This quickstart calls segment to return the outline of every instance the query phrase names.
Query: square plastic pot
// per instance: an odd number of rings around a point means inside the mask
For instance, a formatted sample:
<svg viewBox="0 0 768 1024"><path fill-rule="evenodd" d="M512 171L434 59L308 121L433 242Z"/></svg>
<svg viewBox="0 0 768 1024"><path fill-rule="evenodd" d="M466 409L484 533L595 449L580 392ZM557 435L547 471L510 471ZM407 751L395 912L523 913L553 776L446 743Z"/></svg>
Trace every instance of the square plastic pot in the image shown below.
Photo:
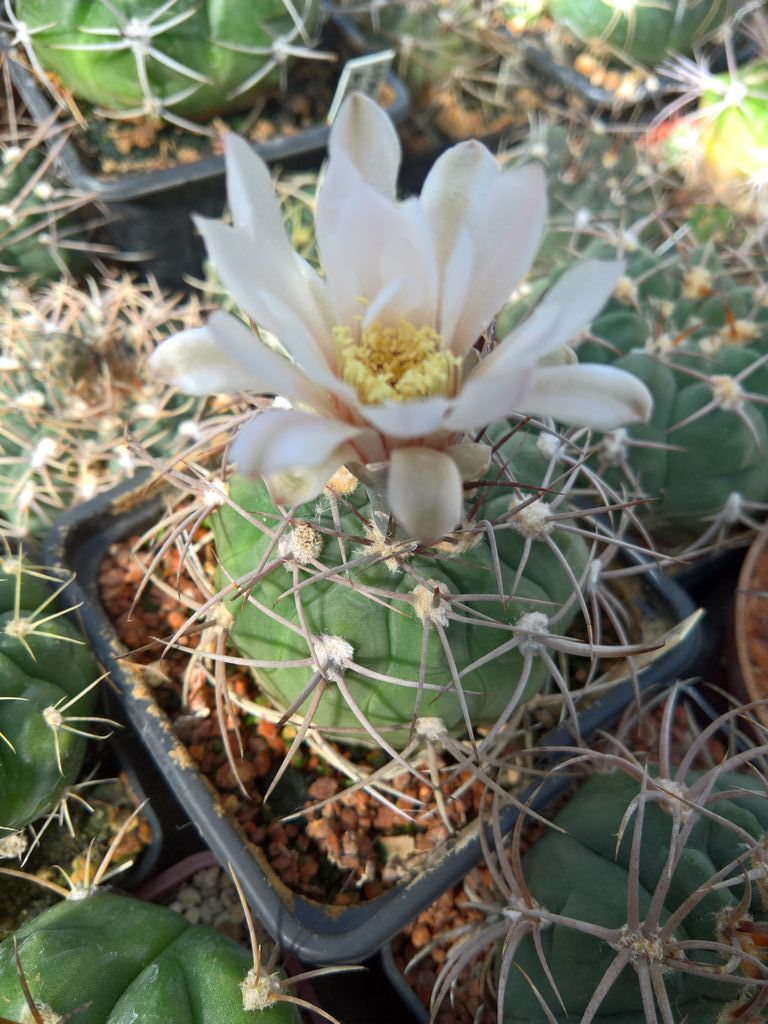
<svg viewBox="0 0 768 1024"><path fill-rule="evenodd" d="M111 544L143 531L159 518L162 507L162 483L143 474L66 513L54 526L44 543L44 560L50 567L77 574L71 589L75 600L82 602L83 625L94 652L110 675L124 717L130 722L163 773L171 791L222 864L230 863L240 879L250 904L268 930L284 948L308 964L352 963L370 957L407 923L481 860L481 845L477 827L471 827L433 851L428 863L417 876L398 884L371 901L347 907L327 906L290 892L271 869L262 851L250 845L224 812L214 793L174 734L171 722L158 708L136 669L124 658L125 651L99 600L98 569ZM651 622L663 623L661 634L676 626L665 644L637 674L638 686L644 691L690 673L701 649L700 615L686 592L653 569L642 575L635 610L646 629ZM578 727L586 740L597 731L610 727L634 697L633 681L625 678L581 713ZM517 796L524 802L535 789L539 791L531 804L536 810L553 799L568 786L568 778L554 777ZM574 742L567 724L542 737L541 745L556 746ZM503 812L502 828L505 833L513 828L519 812L512 805ZM552 763L558 755L548 754L541 761Z"/></svg>

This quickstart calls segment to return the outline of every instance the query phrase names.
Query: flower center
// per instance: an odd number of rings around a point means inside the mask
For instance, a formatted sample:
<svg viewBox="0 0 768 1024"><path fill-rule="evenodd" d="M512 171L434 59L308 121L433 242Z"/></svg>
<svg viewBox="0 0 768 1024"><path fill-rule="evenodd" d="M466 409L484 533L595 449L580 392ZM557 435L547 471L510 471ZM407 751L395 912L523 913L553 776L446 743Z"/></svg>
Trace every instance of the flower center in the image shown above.
<svg viewBox="0 0 768 1024"><path fill-rule="evenodd" d="M360 339L356 341L349 327L340 326L334 327L334 341L338 355L340 376L344 381L355 389L362 402L371 404L455 393L462 360L451 353L440 349L440 335L430 327L417 328L407 321L401 321L396 327L386 327L375 323L363 329Z"/></svg>

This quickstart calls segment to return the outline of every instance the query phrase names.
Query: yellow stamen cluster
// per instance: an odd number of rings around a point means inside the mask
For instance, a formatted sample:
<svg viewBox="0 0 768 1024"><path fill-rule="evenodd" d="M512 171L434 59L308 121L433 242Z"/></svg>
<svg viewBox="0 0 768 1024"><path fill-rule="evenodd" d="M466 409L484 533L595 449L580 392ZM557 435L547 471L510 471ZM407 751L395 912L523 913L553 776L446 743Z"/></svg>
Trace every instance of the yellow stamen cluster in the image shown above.
<svg viewBox="0 0 768 1024"><path fill-rule="evenodd" d="M339 361L339 372L342 379L355 389L362 402L368 404L424 398L429 396L453 394L457 388L461 362L460 358L440 349L440 335L429 326L418 328L406 321L401 321L396 327L386 327L376 323L363 329L358 341L348 327L338 326L334 329L334 340Z"/></svg>

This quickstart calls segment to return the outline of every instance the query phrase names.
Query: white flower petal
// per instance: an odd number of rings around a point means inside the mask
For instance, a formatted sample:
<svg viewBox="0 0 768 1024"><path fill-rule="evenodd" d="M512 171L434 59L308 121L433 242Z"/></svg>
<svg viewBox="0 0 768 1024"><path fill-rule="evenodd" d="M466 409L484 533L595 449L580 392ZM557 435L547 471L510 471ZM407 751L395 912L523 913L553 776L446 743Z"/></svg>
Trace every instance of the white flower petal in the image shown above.
<svg viewBox="0 0 768 1024"><path fill-rule="evenodd" d="M319 307L292 250L288 249L287 258L282 258L279 248L273 252L259 240L254 240L248 233L228 226L219 221L195 216L195 222L203 237L208 253L223 281L236 301L253 320L276 336L306 369L323 357L327 360L333 356L324 313ZM273 319L264 303L258 301L258 296L272 293L292 309L294 318L298 317L304 325L304 334L312 342L301 350L292 348L291 339L283 337L283 324Z"/></svg>
<svg viewBox="0 0 768 1024"><path fill-rule="evenodd" d="M230 449L230 460L236 464L238 472L249 477L269 476L288 470L301 471L323 465L339 450L361 433L361 428L335 420L298 411L298 410L267 410L259 414L239 431Z"/></svg>
<svg viewBox="0 0 768 1024"><path fill-rule="evenodd" d="M272 252L279 252L282 259L293 256L293 250L287 235L278 199L275 194L270 172L266 164L253 150L246 140L229 131L225 136L224 143L226 170L227 198L235 227L248 233L262 247Z"/></svg>
<svg viewBox="0 0 768 1024"><path fill-rule="evenodd" d="M363 301L373 298L395 276L408 278L413 282L415 301L409 308L403 308L395 321L404 318L421 324L429 323L434 314L437 274L430 239L426 231L414 231L409 208L398 208L385 200L374 190L359 180L327 234L321 238L323 263L336 321L351 326L365 310Z"/></svg>
<svg viewBox="0 0 768 1024"><path fill-rule="evenodd" d="M452 255L460 230L468 223L473 221L487 192L500 173L496 160L485 146L473 139L449 148L435 161L424 182L419 201L427 213L431 224L439 267L445 267Z"/></svg>
<svg viewBox="0 0 768 1024"><path fill-rule="evenodd" d="M552 287L541 302L522 324L504 339L489 356L481 361L471 380L476 381L490 377L512 377L524 367L534 366L542 358L562 347L585 327L604 305L622 271L623 263L609 263L602 260L589 259L570 267Z"/></svg>
<svg viewBox="0 0 768 1024"><path fill-rule="evenodd" d="M205 395L246 391L250 390L259 391L262 383L261 375L249 373L238 360L224 353L208 327L200 327L182 331L164 340L149 357L148 366L153 377L173 385L186 393L197 395Z"/></svg>
<svg viewBox="0 0 768 1024"><path fill-rule="evenodd" d="M543 232L547 207L545 178L541 165L531 164L502 173L491 185L467 226L471 234L474 251L471 284L467 302L451 339L446 338L445 345L461 355L474 343L509 297L517 283L528 271L536 254Z"/></svg>
<svg viewBox="0 0 768 1024"><path fill-rule="evenodd" d="M552 287L529 317L502 341L487 361L488 367L482 372L495 372L500 366L513 360L518 364L535 362L571 341L596 315L606 303L624 269L622 261L605 261L586 259L568 269Z"/></svg>
<svg viewBox="0 0 768 1024"><path fill-rule="evenodd" d="M328 459L316 466L274 473L265 477L265 482L273 501L277 504L287 506L304 504L319 495L327 482L352 453L343 446L334 451Z"/></svg>
<svg viewBox="0 0 768 1024"><path fill-rule="evenodd" d="M326 187L330 176L332 190L335 158L342 150L355 166L363 179L386 198L394 200L397 176L401 159L401 150L399 138L390 118L374 101L360 93L352 93L345 100L332 126L329 141L330 162L324 185Z"/></svg>
<svg viewBox="0 0 768 1024"><path fill-rule="evenodd" d="M453 250L443 270L440 299L439 328L442 349L451 350L456 326L463 312L471 285L473 250L471 239L467 229L463 226L458 232Z"/></svg>
<svg viewBox="0 0 768 1024"><path fill-rule="evenodd" d="M450 399L442 396L436 396L418 401L386 402L379 405L361 405L358 410L368 423L383 434L393 438L408 439L425 436L442 428L445 417L452 404Z"/></svg>
<svg viewBox="0 0 768 1024"><path fill-rule="evenodd" d="M457 431L477 429L520 410L520 404L528 394L534 367L522 365L509 368L507 372L480 375L485 362L481 362L479 367L465 382L451 410L445 418L444 428Z"/></svg>
<svg viewBox="0 0 768 1024"><path fill-rule="evenodd" d="M426 448L402 448L392 453L387 481L387 501L397 521L403 525L410 535L422 543L432 543L449 533L461 520L463 509L463 490L461 476L454 461L442 452Z"/></svg>
<svg viewBox="0 0 768 1024"><path fill-rule="evenodd" d="M634 375L611 366L585 364L577 365L536 368L530 389L518 408L519 413L548 416L563 423L593 427L602 430L610 430L627 423L638 421L647 422L652 412L653 400L648 388Z"/></svg>
<svg viewBox="0 0 768 1024"><path fill-rule="evenodd" d="M331 411L332 405L328 392L317 386L323 381L311 381L299 367L267 346L239 319L221 311L215 311L209 319L207 327L218 346L219 356L225 358L227 362L240 367L240 379L234 390L278 395L294 401L299 400L321 411Z"/></svg>

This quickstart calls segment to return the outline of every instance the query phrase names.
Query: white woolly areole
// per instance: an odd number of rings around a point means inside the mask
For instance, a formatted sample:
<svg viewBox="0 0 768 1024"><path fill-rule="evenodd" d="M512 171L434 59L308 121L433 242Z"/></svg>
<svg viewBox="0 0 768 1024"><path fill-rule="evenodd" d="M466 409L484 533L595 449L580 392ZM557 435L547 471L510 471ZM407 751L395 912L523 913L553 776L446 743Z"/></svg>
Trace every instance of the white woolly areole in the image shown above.
<svg viewBox="0 0 768 1024"><path fill-rule="evenodd" d="M348 469L344 466L340 466L325 484L324 488L328 493L338 496L352 494L359 484L358 478Z"/></svg>
<svg viewBox="0 0 768 1024"><path fill-rule="evenodd" d="M58 731L62 727L64 720L62 713L54 706L49 706L43 710L42 715L45 722L53 731Z"/></svg>
<svg viewBox="0 0 768 1024"><path fill-rule="evenodd" d="M540 639L549 635L549 619L543 612L530 612L522 615L515 624L516 629L525 634L521 639L519 645L520 651L524 653L538 653L542 647Z"/></svg>
<svg viewBox="0 0 768 1024"><path fill-rule="evenodd" d="M342 637L328 634L322 634L313 639L313 652L322 674L331 681L338 682L342 680L344 671L351 664L354 654L353 646Z"/></svg>
<svg viewBox="0 0 768 1024"><path fill-rule="evenodd" d="M443 585L431 579L426 581L426 586L419 584L411 593L412 604L422 622L433 625L447 626L450 604L443 596Z"/></svg>
<svg viewBox="0 0 768 1024"><path fill-rule="evenodd" d="M364 526L364 535L369 543L360 549L362 553L369 556L375 556L378 561L383 561L389 571L394 574L403 570L398 560L411 554L417 545L415 542L390 541L376 525Z"/></svg>
<svg viewBox="0 0 768 1024"><path fill-rule="evenodd" d="M600 449L601 453L607 462L612 465L622 462L626 458L628 434L626 428L620 428L606 433L600 445Z"/></svg>
<svg viewBox="0 0 768 1024"><path fill-rule="evenodd" d="M598 587L601 581L603 566L602 560L598 558L593 558L589 565L587 577L587 589L591 591Z"/></svg>
<svg viewBox="0 0 768 1024"><path fill-rule="evenodd" d="M713 275L706 267L693 267L684 274L682 282L682 297L693 300L704 298L710 295L713 289Z"/></svg>
<svg viewBox="0 0 768 1024"><path fill-rule="evenodd" d="M539 539L549 534L552 530L554 525L549 519L550 504L541 499L537 499L524 507L514 511L510 519L510 524L523 538Z"/></svg>
<svg viewBox="0 0 768 1024"><path fill-rule="evenodd" d="M714 398L719 406L726 411L733 411L742 407L745 395L740 383L734 378L728 375L714 375L709 378L709 384Z"/></svg>
<svg viewBox="0 0 768 1024"><path fill-rule="evenodd" d="M447 729L444 722L441 718L434 716L425 716L417 719L415 723L415 732L417 736L433 743L439 742L447 733Z"/></svg>
<svg viewBox="0 0 768 1024"><path fill-rule="evenodd" d="M211 613L211 618L216 625L226 629L232 629L235 622L235 616L224 602L220 602L213 606Z"/></svg>
<svg viewBox="0 0 768 1024"><path fill-rule="evenodd" d="M739 345L754 340L758 333L758 326L756 322L745 318L741 318L732 321L721 328L720 335L724 344L731 345Z"/></svg>
<svg viewBox="0 0 768 1024"><path fill-rule="evenodd" d="M217 508L223 504L229 492L229 485L220 479L209 482L203 496L203 501L207 508Z"/></svg>
<svg viewBox="0 0 768 1024"><path fill-rule="evenodd" d="M645 935L641 931L630 932L628 926L624 925L614 947L619 951L629 951L633 964L642 960L651 963L663 964L666 953L664 943L659 934Z"/></svg>
<svg viewBox="0 0 768 1024"><path fill-rule="evenodd" d="M653 780L655 788L661 791L670 798L670 803L675 807L675 813L679 814L683 821L687 820L693 811L693 809L688 802L686 789L674 780L661 778ZM662 802L662 806L668 810L672 809Z"/></svg>
<svg viewBox="0 0 768 1024"><path fill-rule="evenodd" d="M638 290L637 285L633 279L627 275L623 275L617 280L613 294L614 298L622 304L636 306L638 302Z"/></svg>
<svg viewBox="0 0 768 1024"><path fill-rule="evenodd" d="M721 513L724 523L728 525L735 525L740 522L743 510L743 496L738 492L731 492L725 502Z"/></svg>
<svg viewBox="0 0 768 1024"><path fill-rule="evenodd" d="M548 433L541 433L537 439L536 446L540 453L547 459L557 459L561 455L564 445L555 435Z"/></svg>
<svg viewBox="0 0 768 1024"><path fill-rule="evenodd" d="M248 1011L264 1011L273 1003L275 995L279 993L281 988L279 975L275 974L266 975L262 973L256 974L253 968L251 968L240 986L243 999L243 1010Z"/></svg>
<svg viewBox="0 0 768 1024"><path fill-rule="evenodd" d="M306 565L316 560L320 556L323 546L323 538L321 534L306 522L299 522L287 534L280 538L278 549L281 556L287 559L291 559L301 565Z"/></svg>
<svg viewBox="0 0 768 1024"><path fill-rule="evenodd" d="M0 838L0 859L15 859L21 856L27 850L28 844L28 837L22 832L15 832Z"/></svg>

